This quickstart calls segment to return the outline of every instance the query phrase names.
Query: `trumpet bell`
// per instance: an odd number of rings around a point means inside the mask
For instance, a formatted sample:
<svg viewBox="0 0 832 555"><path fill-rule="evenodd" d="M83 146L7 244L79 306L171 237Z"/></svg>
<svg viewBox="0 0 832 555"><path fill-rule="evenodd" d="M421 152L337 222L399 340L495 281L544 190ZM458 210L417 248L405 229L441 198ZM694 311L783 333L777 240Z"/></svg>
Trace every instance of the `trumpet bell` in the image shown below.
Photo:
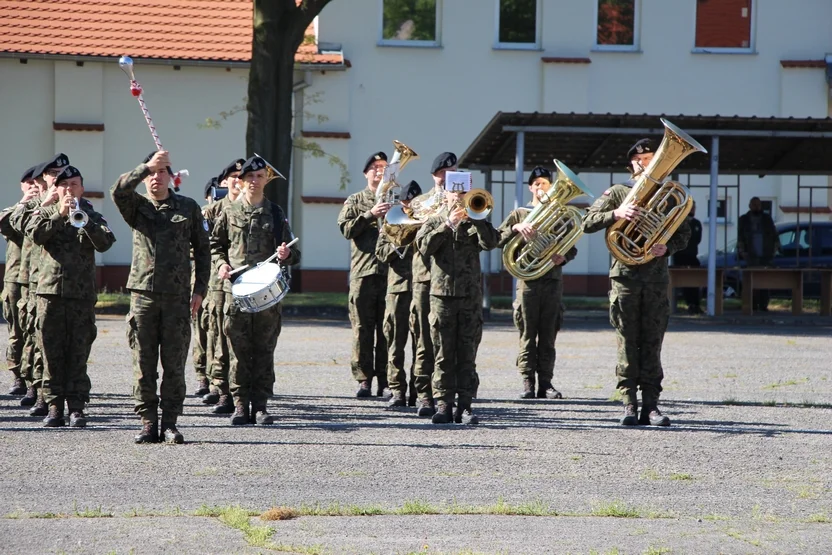
<svg viewBox="0 0 832 555"><path fill-rule="evenodd" d="M487 218L493 209L494 204L493 197L486 189L471 189L463 198L463 206L469 219L474 220L483 220Z"/></svg>
<svg viewBox="0 0 832 555"><path fill-rule="evenodd" d="M78 206L76 201L73 208L70 212L69 217L69 221L72 226L76 228L80 229L86 226L89 220L88 214L82 210Z"/></svg>

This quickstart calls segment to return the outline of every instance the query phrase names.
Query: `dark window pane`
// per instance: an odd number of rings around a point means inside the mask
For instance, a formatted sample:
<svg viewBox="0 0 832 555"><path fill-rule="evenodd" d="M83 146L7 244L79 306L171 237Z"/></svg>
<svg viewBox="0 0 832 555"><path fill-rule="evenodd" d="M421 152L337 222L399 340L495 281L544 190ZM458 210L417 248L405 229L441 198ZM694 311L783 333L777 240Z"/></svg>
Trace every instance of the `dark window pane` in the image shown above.
<svg viewBox="0 0 832 555"><path fill-rule="evenodd" d="M768 215L773 217L773 204L771 200L761 200L762 211Z"/></svg>
<svg viewBox="0 0 832 555"><path fill-rule="evenodd" d="M597 45L621 45L630 46L634 45L635 12L635 0L598 0Z"/></svg>
<svg viewBox="0 0 832 555"><path fill-rule="evenodd" d="M383 0L383 40L413 40L436 41L436 0Z"/></svg>
<svg viewBox="0 0 832 555"><path fill-rule="evenodd" d="M722 219L726 218L727 210L727 201L724 199L719 199L717 202L717 218L722 218Z"/></svg>
<svg viewBox="0 0 832 555"><path fill-rule="evenodd" d="M536 43L536 10L537 0L500 0L499 33L499 43Z"/></svg>
<svg viewBox="0 0 832 555"><path fill-rule="evenodd" d="M751 22L752 0L697 0L695 46L702 48L749 48L751 37Z"/></svg>

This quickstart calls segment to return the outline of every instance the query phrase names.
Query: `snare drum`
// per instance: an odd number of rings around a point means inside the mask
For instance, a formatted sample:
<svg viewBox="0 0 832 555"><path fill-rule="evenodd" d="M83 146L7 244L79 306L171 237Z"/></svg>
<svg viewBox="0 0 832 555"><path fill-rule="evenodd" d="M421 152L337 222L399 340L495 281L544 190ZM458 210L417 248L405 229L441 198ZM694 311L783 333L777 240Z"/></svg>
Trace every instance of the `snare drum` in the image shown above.
<svg viewBox="0 0 832 555"><path fill-rule="evenodd" d="M245 272L236 279L232 285L232 295L236 303L242 312L251 313L259 312L269 308L280 302L289 291L289 283L280 266L273 263L265 263Z"/></svg>

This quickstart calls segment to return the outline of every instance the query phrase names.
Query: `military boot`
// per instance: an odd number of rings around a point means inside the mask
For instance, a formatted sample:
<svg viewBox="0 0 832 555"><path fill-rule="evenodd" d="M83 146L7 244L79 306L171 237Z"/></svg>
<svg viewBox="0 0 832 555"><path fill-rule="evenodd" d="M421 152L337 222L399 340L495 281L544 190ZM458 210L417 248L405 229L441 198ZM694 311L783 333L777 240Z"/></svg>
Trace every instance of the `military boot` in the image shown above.
<svg viewBox="0 0 832 555"><path fill-rule="evenodd" d="M87 419L86 421L86 416L83 411L84 403L76 399L71 400L73 401L67 400L67 409L69 413L69 427L82 428L86 427Z"/></svg>
<svg viewBox="0 0 832 555"><path fill-rule="evenodd" d="M49 403L48 414L43 421L44 427L60 427L65 426L64 412L62 400Z"/></svg>
<svg viewBox="0 0 832 555"><path fill-rule="evenodd" d="M533 399L535 396L535 380L533 376L531 377L523 377L523 391L520 395L520 399Z"/></svg>
<svg viewBox="0 0 832 555"><path fill-rule="evenodd" d="M391 397L387 405L388 408L405 407L406 405L405 393L399 390L393 391L391 389Z"/></svg>
<svg viewBox="0 0 832 555"><path fill-rule="evenodd" d="M49 410L48 406L42 396L38 396L36 402L29 411L29 415L32 416L38 417L47 415Z"/></svg>
<svg viewBox="0 0 832 555"><path fill-rule="evenodd" d="M356 392L356 398L366 398L372 396L371 388L369 380L364 380L359 382L359 386Z"/></svg>
<svg viewBox="0 0 832 555"><path fill-rule="evenodd" d="M638 423L642 425L649 425L661 427L666 427L670 426L670 421L668 417L663 415L655 404L648 405L644 404L641 411Z"/></svg>
<svg viewBox="0 0 832 555"><path fill-rule="evenodd" d="M454 416L454 422L460 424L475 425L479 423L478 417L474 415L471 406L471 399L460 399L458 401Z"/></svg>
<svg viewBox="0 0 832 555"><path fill-rule="evenodd" d="M248 402L237 401L235 405L235 410L233 415L231 416L230 421L231 425L244 425L249 424L249 407Z"/></svg>
<svg viewBox="0 0 832 555"><path fill-rule="evenodd" d="M27 388L23 379L18 376L16 376L8 392L9 395L18 396L23 395L27 392Z"/></svg>
<svg viewBox="0 0 832 555"><path fill-rule="evenodd" d="M26 391L25 395L20 399L20 406L31 406L35 405L38 397L37 390L33 386L29 386Z"/></svg>
<svg viewBox="0 0 832 555"><path fill-rule="evenodd" d="M443 401L438 401L436 409L436 413L432 417L432 423L437 424L445 424L452 423L453 421L452 405Z"/></svg>
<svg viewBox="0 0 832 555"><path fill-rule="evenodd" d="M537 398L556 399L562 399L562 394L552 386L551 382L541 382L537 392Z"/></svg>
<svg viewBox="0 0 832 555"><path fill-rule="evenodd" d="M260 425L266 425L273 424L274 420L273 416L267 412L267 408L266 403L260 403L256 405L252 403L252 408L251 412L253 413L254 423Z"/></svg>
<svg viewBox="0 0 832 555"><path fill-rule="evenodd" d="M630 395L624 398L623 403L624 406L623 415L620 421L621 425L626 426L634 426L638 424L637 412L638 402L635 395Z"/></svg>
<svg viewBox="0 0 832 555"><path fill-rule="evenodd" d="M381 398L385 401L390 401L396 394L391 388L387 387L385 387L382 392Z"/></svg>
<svg viewBox="0 0 832 555"><path fill-rule="evenodd" d="M143 417L142 420L142 429L134 438L135 443L139 444L152 443L158 443L159 441L158 423L154 420L152 421Z"/></svg>
<svg viewBox="0 0 832 555"><path fill-rule="evenodd" d="M184 444L184 436L176 427L177 415L165 414L163 413L161 426L162 436L160 439L163 439L166 444Z"/></svg>
<svg viewBox="0 0 832 555"><path fill-rule="evenodd" d="M202 397L202 403L208 405L215 405L219 402L221 395L220 389L216 386L212 385L210 388L209 392Z"/></svg>
<svg viewBox="0 0 832 555"><path fill-rule="evenodd" d="M422 417L432 417L436 412L433 399L428 398L424 398L418 400L417 416Z"/></svg>
<svg viewBox="0 0 832 555"><path fill-rule="evenodd" d="M224 394L220 396L220 397L216 405L212 409L213 414L230 414L234 413L234 406L233 397L229 394Z"/></svg>
<svg viewBox="0 0 832 555"><path fill-rule="evenodd" d="M210 390L209 387L209 382L207 378L203 377L198 380L196 389L195 394L197 396L202 396L208 394Z"/></svg>

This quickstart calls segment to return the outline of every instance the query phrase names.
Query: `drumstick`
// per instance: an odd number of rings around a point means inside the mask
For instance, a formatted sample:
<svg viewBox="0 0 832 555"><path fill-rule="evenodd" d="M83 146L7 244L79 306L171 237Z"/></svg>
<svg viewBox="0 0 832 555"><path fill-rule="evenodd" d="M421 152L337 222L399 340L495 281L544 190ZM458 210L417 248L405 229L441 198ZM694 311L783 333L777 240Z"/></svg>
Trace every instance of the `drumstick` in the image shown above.
<svg viewBox="0 0 832 555"><path fill-rule="evenodd" d="M232 275L241 271L249 267L251 265L244 265L229 272L229 275ZM264 261L257 265L269 263L278 256L276 252ZM295 244L299 241L299 237L296 237L285 246L288 248Z"/></svg>

